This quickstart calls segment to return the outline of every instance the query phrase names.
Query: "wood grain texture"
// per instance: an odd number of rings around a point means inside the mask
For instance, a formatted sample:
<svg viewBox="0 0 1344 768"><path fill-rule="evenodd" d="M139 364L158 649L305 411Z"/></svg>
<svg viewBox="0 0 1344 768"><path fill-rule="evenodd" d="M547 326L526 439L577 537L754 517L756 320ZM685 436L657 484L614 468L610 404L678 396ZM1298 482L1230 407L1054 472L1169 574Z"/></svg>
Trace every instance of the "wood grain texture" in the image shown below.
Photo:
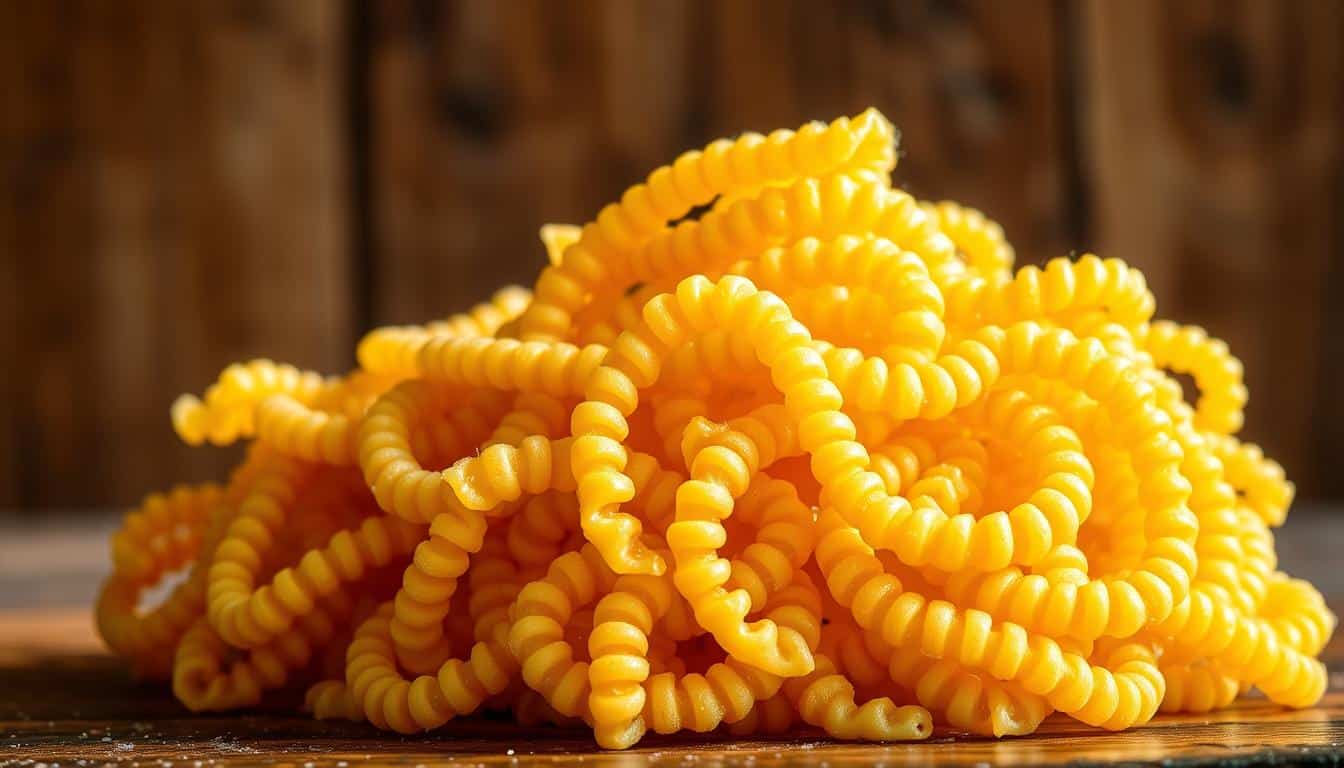
<svg viewBox="0 0 1344 768"><path fill-rule="evenodd" d="M1323 399L1338 400L1338 391L1322 393L1322 365L1341 348L1323 324L1330 267L1344 249L1340 212L1344 205L1344 91L1339 85L1344 73L1344 4L1304 0L1270 3L1204 1L1174 4L1151 0L1121 3L1093 0L1086 3L1081 47L1086 51L1090 151L1087 158L1094 204L1095 244L1100 253L1120 256L1144 270L1159 300L1159 314L1203 326L1226 341L1245 364L1251 401L1245 433L1265 447L1304 489L1320 488L1324 476L1337 476L1332 455L1313 440Z"/></svg>
<svg viewBox="0 0 1344 768"><path fill-rule="evenodd" d="M583 222L658 165L718 136L779 128L879 107L901 127L910 158L899 174L919 195L956 198L992 209L1027 253L1037 260L1064 252L1060 113L1055 9L1048 0L1019 3L843 3L830 6L745 0L731 3L591 2L568 8L545 3L383 3L375 8L371 46L373 248L377 270L374 319L383 323L419 320L463 307L506 281L530 281L544 260L535 229L546 221Z"/></svg>
<svg viewBox="0 0 1344 768"><path fill-rule="evenodd" d="M1067 765L1085 764L1164 765L1336 764L1344 760L1344 644L1338 636L1325 653L1332 670L1332 689L1318 708L1288 711L1261 700L1245 700L1229 710L1202 716L1160 716L1147 726L1116 734L1104 733L1059 716L1049 718L1035 736L996 740L937 730L931 740L917 744L863 745L834 743L807 729L779 740L737 740L720 735L648 738L636 749L619 753L597 751L588 735L548 728L520 730L505 721L476 718L453 722L427 736L406 737L384 734L364 725L315 721L276 710L227 717L186 715L161 687L133 684L117 661L99 653L87 612L0 614L0 764L106 762L166 766L207 760L211 766L278 765L318 766L471 764L476 766L569 765L621 766L710 764L847 766L872 765Z"/></svg>
<svg viewBox="0 0 1344 768"><path fill-rule="evenodd" d="M0 5L0 364L19 373L0 380L0 509L124 504L177 480L219 477L234 454L181 448L170 434L165 410L179 392L201 390L227 362L265 355L334 372L350 364L356 335L375 323L421 321L467 307L507 281L528 282L545 260L535 230L548 220L581 223L658 164L721 135L778 128L879 106L903 129L900 183L922 198L953 198L981 208L1004 224L1023 264L1085 249L1130 260L1149 273L1163 315L1205 325L1245 359L1252 398L1246 435L1282 460L1305 498L1340 498L1344 483L1333 458L1344 423L1344 309L1332 299L1344 286L1344 4L1330 0L1193 0L1189 2L1082 0L733 0L449 1L223 0L207 3L14 0Z"/></svg>
<svg viewBox="0 0 1344 768"><path fill-rule="evenodd" d="M19 454L2 502L61 505L128 502L172 479L219 475L231 455L179 448L168 425L167 407L177 392L202 389L229 361L269 355L324 369L339 368L352 358L345 237L341 6L317 0L276 4L238 1L203 4L138 3L132 13L114 2L6 3L0 20L10 61L0 74L9 104L3 124L5 252L12 255L18 289L15 350L6 353L5 366L19 373L13 394L17 423L5 432Z"/></svg>
<svg viewBox="0 0 1344 768"><path fill-rule="evenodd" d="M18 295L18 274L19 253L15 249L17 242L18 218L11 205L0 203L0 364L10 369L19 364ZM0 509L17 504L19 497L19 468L17 402L19 387L16 375L0 377ZM17 44L14 25L2 23L10 19L6 11L0 11L0 72L15 72L22 64L21 50ZM17 97L17 88L1 88L0 93L0 148L15 132L15 125L22 106Z"/></svg>
<svg viewBox="0 0 1344 768"><path fill-rule="evenodd" d="M684 145L684 135L671 129L682 109L675 96L684 92L680 60L686 10L680 2L584 4L580 11L552 3L388 3L376 5L371 22L371 171L373 246L376 257L373 314L376 322L420 321L464 308L509 281L529 284L545 261L536 230L546 221L581 222L629 181Z"/></svg>
<svg viewBox="0 0 1344 768"><path fill-rule="evenodd" d="M839 47L854 49L857 82L848 100L851 111L870 101L889 114L901 131L903 154L896 172L897 182L922 199L950 199L981 209L1001 223L1018 251L1019 264L1038 263L1068 253L1073 243L1079 201L1069 198L1069 64L1058 41L1069 33L1070 17L1060 4L1045 0L1017 2L921 3L872 4L866 13L850 15L850 43Z"/></svg>

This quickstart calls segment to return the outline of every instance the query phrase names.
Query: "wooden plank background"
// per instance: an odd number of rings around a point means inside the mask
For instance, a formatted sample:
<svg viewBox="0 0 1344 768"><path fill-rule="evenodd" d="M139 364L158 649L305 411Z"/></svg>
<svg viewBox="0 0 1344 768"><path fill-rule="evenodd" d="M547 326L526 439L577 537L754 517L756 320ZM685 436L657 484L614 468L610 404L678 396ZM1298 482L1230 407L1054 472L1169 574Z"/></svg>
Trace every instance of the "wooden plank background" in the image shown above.
<svg viewBox="0 0 1344 768"><path fill-rule="evenodd" d="M983 208L1004 224L1024 263L1084 249L1124 258L1147 270L1164 315L1208 326L1246 360L1252 400L1246 433L1283 461L1307 498L1344 498L1344 481L1333 457L1344 434L1344 309L1332 298L1344 290L1344 6L1340 0L1133 0L995 0L813 3L754 0L411 1L213 0L209 3L14 0L0 5L0 366L0 508L86 507L130 503L147 490L219 474L233 452L181 448L168 427L167 406L180 391L199 391L231 360L264 355L334 372L350 365L357 336L376 323L417 321L461 308L505 281L525 281L544 261L535 230L545 221L581 222L660 162L720 135L785 127L878 106L903 130L900 182L920 197L949 197Z"/></svg>

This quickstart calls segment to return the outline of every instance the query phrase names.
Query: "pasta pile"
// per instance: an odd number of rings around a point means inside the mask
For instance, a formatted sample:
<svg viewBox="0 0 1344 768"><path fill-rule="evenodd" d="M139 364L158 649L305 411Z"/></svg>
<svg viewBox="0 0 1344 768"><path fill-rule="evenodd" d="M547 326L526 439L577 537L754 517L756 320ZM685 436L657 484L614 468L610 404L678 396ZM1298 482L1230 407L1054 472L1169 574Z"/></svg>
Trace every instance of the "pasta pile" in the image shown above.
<svg viewBox="0 0 1344 768"><path fill-rule="evenodd" d="M230 366L202 397L183 396L171 409L176 432L191 445L253 441L227 484L180 488L148 498L111 541L115 564L97 608L105 641L145 676L165 679L190 710L253 708L278 689L306 686L305 707L317 717L359 720L406 734L483 710L509 710L518 721L590 728L601 747L629 748L649 732L783 733L806 723L838 739L909 740L928 737L934 722L976 734L1028 735L1053 711L1107 730L1145 724L1158 710L1202 712L1226 706L1252 686L1282 706L1310 707L1327 687L1319 653L1336 624L1315 588L1278 571L1270 528L1282 522L1294 491L1278 465L1236 438L1247 397L1239 361L1200 329L1153 319L1155 302L1138 270L1090 255L1013 270L1014 252L996 223L956 203L923 204L893 186L895 129L874 109L853 118L713 143L658 169L581 228L549 224L541 233L550 261L531 291L508 287L469 312L421 326L377 328L358 345L358 370L332 378L263 360ZM183 568L188 574L157 607L140 608L145 592ZM1199 399L1187 404L1177 375L1192 377Z"/></svg>

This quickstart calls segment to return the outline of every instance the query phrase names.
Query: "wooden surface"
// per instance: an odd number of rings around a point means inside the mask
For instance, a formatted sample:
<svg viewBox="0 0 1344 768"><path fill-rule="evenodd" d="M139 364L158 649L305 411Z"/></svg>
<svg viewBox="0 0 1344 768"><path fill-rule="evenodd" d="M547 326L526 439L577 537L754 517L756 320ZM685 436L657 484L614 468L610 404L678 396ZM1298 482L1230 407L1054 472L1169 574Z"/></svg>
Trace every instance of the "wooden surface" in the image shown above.
<svg viewBox="0 0 1344 768"><path fill-rule="evenodd" d="M406 766L452 762L483 765L574 764L618 765L719 763L839 765L928 765L1110 763L1197 764L1208 761L1240 764L1340 761L1344 743L1344 687L1337 685L1317 709L1290 712L1257 700L1208 716L1163 716L1143 728L1119 734L1102 734L1065 718L1051 717L1035 736L998 741L938 731L928 742L882 746L833 743L812 732L785 739L737 741L725 736L648 738L636 749L621 753L599 752L584 733L545 729L520 730L505 721L457 721L427 737L390 736L363 725L323 722L281 713L226 717L187 717L163 691L133 685L113 659L69 649L52 654L43 640L34 659L7 661L0 668L0 764L29 760L66 765L84 761L190 766L198 759L215 766L380 764ZM68 637L86 631L84 617L8 617L25 631ZM1344 666L1335 664L1336 675L1344 674ZM14 705L16 695L29 698Z"/></svg>
<svg viewBox="0 0 1344 768"><path fill-rule="evenodd" d="M161 687L134 684L116 660L99 653L86 611L0 614L0 764L28 765L23 760L78 765L77 761L193 765L197 759L216 766L381 764L406 766L450 762L484 765L554 764L675 765L721 761L757 765L965 764L1041 765L1075 763L1247 764L1344 761L1344 644L1337 638L1328 652L1333 687L1319 707L1301 711L1284 710L1261 700L1242 701L1232 709L1205 716L1161 716L1145 727L1118 734L1101 733L1063 717L1052 717L1031 737L997 741L939 730L925 743L882 746L833 743L810 731L787 739L738 741L725 736L647 738L637 749L622 753L599 753L585 734L551 729L521 730L506 722L477 719L455 722L427 737L407 738L385 734L363 725L321 722L281 712L228 717L187 715Z"/></svg>
<svg viewBox="0 0 1344 768"><path fill-rule="evenodd" d="M1331 690L1318 708L1293 712L1256 699L1242 701L1232 709L1206 716L1161 716L1145 727L1118 734L1100 733L1061 716L1052 717L1031 737L993 741L939 729L928 742L884 746L833 743L808 730L778 741L737 741L722 735L647 738L635 751L600 753L585 734L551 729L521 730L502 720L456 721L428 736L403 738L357 724L317 722L282 709L225 716L193 716L183 710L161 685L135 684L117 660L105 654L95 636L87 605L107 564L99 559L112 518L92 515L77 527L0 527L0 765L34 768L112 763L181 768L258 765L320 766L453 764L484 766L547 764L695 766L705 764L848 766L869 765L951 765L1158 764L1165 765L1344 764L1344 638L1337 634L1324 654L1331 671ZM1344 598L1344 576L1336 562L1344 540L1344 515L1298 510L1278 536L1281 565L1336 596ZM1344 611L1344 601L1333 600L1334 611Z"/></svg>
<svg viewBox="0 0 1344 768"><path fill-rule="evenodd" d="M1090 248L1126 259L1142 269L1157 297L1159 314L1203 325L1228 342L1244 364L1251 400L1245 431L1286 464L1298 485L1309 493L1344 495L1344 481L1326 447L1344 436L1338 394L1344 386L1340 343L1327 340L1341 316L1328 296L1344 284L1344 230L1339 213L1344 202L1344 87L1344 2L1315 2L1090 0L1084 4L1079 42L1092 84L1083 114L1091 144Z"/></svg>
<svg viewBox="0 0 1344 768"><path fill-rule="evenodd" d="M266 355L333 372L353 362L346 211L343 15L340 4L316 0L296 2L133 2L20 2L0 5L0 264L1 368L7 371L0 397L0 432L0 507L28 504L93 506L127 502L179 478L212 479L223 475L235 452L189 450L173 444L167 407L181 391L199 390L232 360ZM8 272L13 272L15 302L5 295Z"/></svg>
<svg viewBox="0 0 1344 768"><path fill-rule="evenodd" d="M718 136L785 127L878 106L903 129L900 182L922 198L951 197L983 208L1004 224L1025 264L1087 248L1128 259L1148 270L1163 315L1205 325L1245 358L1252 397L1246 433L1285 465L1306 498L1344 498L1344 478L1332 461L1344 426L1344 303L1326 300L1344 289L1344 23L1341 0L959 0L805 2L681 0L551 2L471 0L220 0L203 4L156 0L16 0L0 3L0 366L14 373L0 378L0 510L124 504L179 480L217 478L234 453L184 448L170 434L167 406L179 391L199 391L233 360L266 355L333 372L350 365L357 336L374 323L419 321L462 308L507 280L527 280L544 261L535 231L546 221L581 222L658 164Z"/></svg>

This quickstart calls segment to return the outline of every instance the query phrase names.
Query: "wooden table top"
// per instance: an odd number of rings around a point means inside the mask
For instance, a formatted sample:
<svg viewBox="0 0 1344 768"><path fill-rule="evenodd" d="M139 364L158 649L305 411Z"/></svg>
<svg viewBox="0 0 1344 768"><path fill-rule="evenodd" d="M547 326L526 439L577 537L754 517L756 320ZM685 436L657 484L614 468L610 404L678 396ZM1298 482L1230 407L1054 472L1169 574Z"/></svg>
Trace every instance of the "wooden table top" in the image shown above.
<svg viewBox="0 0 1344 768"><path fill-rule="evenodd" d="M386 734L362 724L319 722L283 711L200 717L184 711L163 686L138 684L100 647L82 591L93 590L92 579L62 572L61 562L75 563L94 577L101 567L88 564L98 526L66 537L0 530L0 765L39 768L117 764L186 768L258 765L322 766L458 764L479 766L554 765L681 765L734 763L748 765L958 765L1159 764L1163 765L1344 764L1344 637L1338 632L1324 654L1331 671L1330 690L1319 707L1302 711L1285 710L1260 699L1245 700L1225 711L1205 716L1160 716L1145 727L1118 734L1101 733L1062 716L1050 717L1035 736L997 740L938 730L930 740L916 744L872 745L839 744L810 731L782 740L736 740L726 736L648 737L637 748L623 753L600 752L586 734L555 729L520 729L506 721L477 719L454 722L430 735L412 738ZM1334 566L1332 551L1343 542L1344 518L1333 516L1294 524L1280 536L1281 561L1289 568L1314 579L1334 597L1344 598L1344 580ZM55 593L35 587L31 570L13 565L37 561L51 572L50 581L64 585ZM1344 599L1331 602L1337 613L1344 609Z"/></svg>

